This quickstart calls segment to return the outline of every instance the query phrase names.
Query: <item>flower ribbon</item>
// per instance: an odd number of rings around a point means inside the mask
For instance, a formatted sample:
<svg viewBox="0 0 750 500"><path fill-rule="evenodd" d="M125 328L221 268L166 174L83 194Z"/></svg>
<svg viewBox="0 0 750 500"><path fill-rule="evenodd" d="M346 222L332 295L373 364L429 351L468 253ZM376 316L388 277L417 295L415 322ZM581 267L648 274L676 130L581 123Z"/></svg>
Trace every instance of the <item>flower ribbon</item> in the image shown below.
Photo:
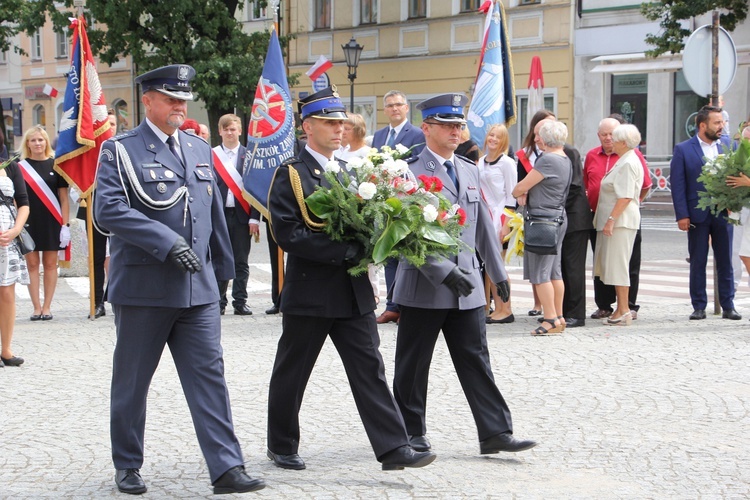
<svg viewBox="0 0 750 500"><path fill-rule="evenodd" d="M524 252L524 229L523 231L524 222L522 214L505 208L503 214L508 220L507 224L510 229L510 233L503 238L503 242L508 242L508 249L505 257L506 263L509 263L513 257L522 257Z"/></svg>

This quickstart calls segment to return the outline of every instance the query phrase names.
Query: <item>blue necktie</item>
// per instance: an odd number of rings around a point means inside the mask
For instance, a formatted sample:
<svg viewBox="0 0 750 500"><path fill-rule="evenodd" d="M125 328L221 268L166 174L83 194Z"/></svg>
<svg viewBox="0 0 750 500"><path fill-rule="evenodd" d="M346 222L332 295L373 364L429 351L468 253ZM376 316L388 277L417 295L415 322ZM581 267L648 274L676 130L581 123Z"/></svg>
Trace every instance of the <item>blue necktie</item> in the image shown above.
<svg viewBox="0 0 750 500"><path fill-rule="evenodd" d="M176 142L174 138L174 136L169 136L166 141L167 145L168 145L170 150L172 153L177 159L180 164L184 166L181 156L176 146Z"/></svg>
<svg viewBox="0 0 750 500"><path fill-rule="evenodd" d="M388 146L393 149L395 147L395 143L396 133L395 129L391 129L389 135L387 142L387 146Z"/></svg>
<svg viewBox="0 0 750 500"><path fill-rule="evenodd" d="M459 186L458 183L453 163L449 160L447 160L444 164L445 167L448 175L452 181L457 190Z"/></svg>

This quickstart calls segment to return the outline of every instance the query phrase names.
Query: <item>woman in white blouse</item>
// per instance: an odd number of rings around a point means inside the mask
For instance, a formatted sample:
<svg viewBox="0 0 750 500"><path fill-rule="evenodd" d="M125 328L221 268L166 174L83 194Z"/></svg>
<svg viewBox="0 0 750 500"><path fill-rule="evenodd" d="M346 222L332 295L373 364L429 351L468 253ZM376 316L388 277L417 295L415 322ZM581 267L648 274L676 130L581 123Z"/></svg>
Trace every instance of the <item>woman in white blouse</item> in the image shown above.
<svg viewBox="0 0 750 500"><path fill-rule="evenodd" d="M517 182L517 169L515 161L507 155L509 144L509 138L507 128L502 124L497 124L490 127L486 135L484 145L485 155L479 159L478 165L482 192L491 213L496 235L503 246L503 258L508 245L501 242L508 233L507 218L503 213L505 209L515 210L516 202L511 193ZM506 304L499 298L495 285L491 283L491 291L495 306L495 311L486 319L487 323L512 323L514 319L510 299Z"/></svg>

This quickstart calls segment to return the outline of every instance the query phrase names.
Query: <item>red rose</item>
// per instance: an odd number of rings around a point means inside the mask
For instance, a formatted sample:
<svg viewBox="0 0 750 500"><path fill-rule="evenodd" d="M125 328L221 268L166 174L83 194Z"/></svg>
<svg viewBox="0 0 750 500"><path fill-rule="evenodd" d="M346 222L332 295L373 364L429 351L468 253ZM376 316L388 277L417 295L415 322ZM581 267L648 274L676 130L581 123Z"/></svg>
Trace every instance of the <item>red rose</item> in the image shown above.
<svg viewBox="0 0 750 500"><path fill-rule="evenodd" d="M467 218L467 214L463 208L459 208L457 211L457 215L459 216L459 222L458 220L459 225L463 226L465 223Z"/></svg>

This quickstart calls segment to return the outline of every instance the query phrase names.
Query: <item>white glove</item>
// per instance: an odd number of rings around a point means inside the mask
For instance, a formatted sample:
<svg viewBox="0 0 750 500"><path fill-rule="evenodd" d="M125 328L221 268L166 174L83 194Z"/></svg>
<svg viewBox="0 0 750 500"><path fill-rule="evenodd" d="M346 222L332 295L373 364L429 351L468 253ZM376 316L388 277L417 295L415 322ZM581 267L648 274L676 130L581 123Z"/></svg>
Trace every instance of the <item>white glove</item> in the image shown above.
<svg viewBox="0 0 750 500"><path fill-rule="evenodd" d="M61 227L60 236L60 248L66 248L70 242L71 240L70 228L68 226L64 225Z"/></svg>

